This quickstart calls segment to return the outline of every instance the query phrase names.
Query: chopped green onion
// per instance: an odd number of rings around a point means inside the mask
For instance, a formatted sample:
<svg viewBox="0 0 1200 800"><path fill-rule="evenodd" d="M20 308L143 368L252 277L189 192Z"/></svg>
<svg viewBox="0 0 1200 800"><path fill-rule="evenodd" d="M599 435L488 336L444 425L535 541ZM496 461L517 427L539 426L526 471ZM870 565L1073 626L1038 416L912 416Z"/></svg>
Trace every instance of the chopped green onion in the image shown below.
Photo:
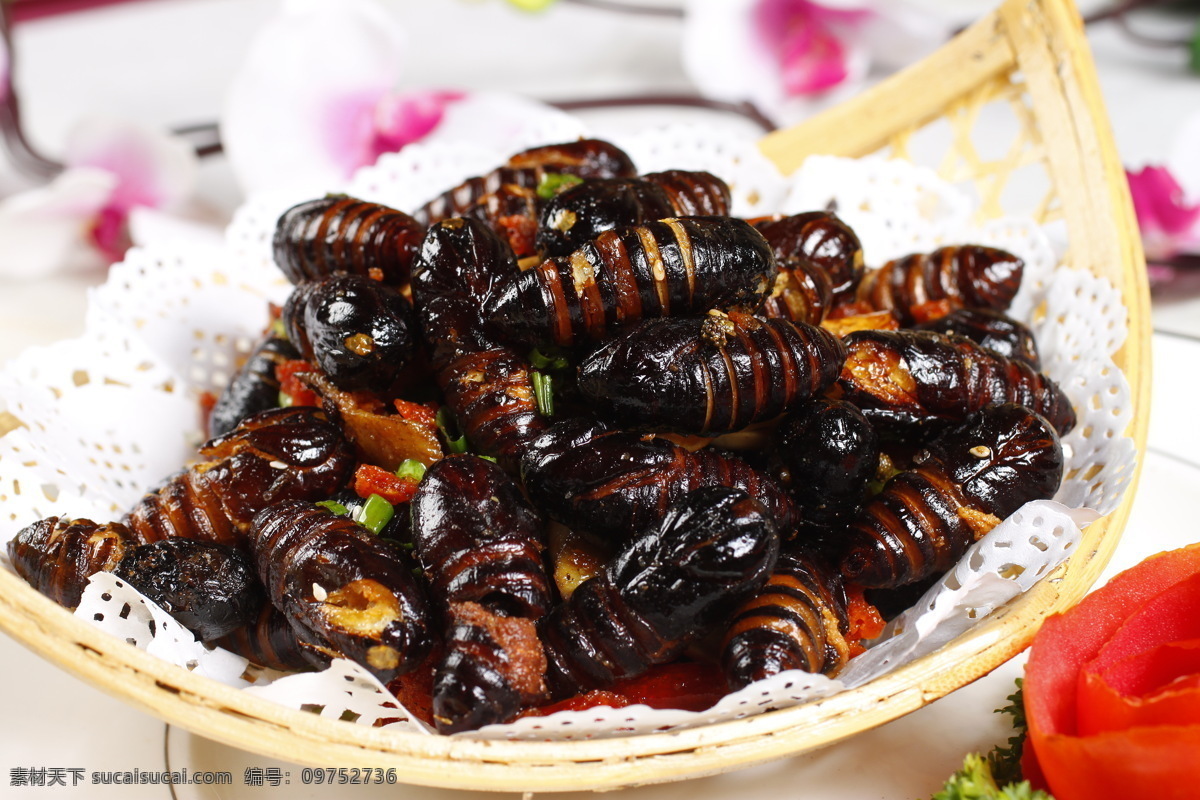
<svg viewBox="0 0 1200 800"><path fill-rule="evenodd" d="M539 197L547 200L551 199L558 193L563 190L579 184L583 182L582 178L569 174L548 172L543 174L539 182L536 192Z"/></svg>
<svg viewBox="0 0 1200 800"><path fill-rule="evenodd" d="M536 402L539 413L547 417L553 416L554 412L553 397L553 381L552 376L535 370L531 372L533 388Z"/></svg>
<svg viewBox="0 0 1200 800"><path fill-rule="evenodd" d="M534 348L529 355L530 364L536 369L541 370L562 370L567 368L570 364L569 360L561 353L555 349L551 348L549 353L545 353L539 348Z"/></svg>
<svg viewBox="0 0 1200 800"><path fill-rule="evenodd" d="M378 494L372 494L358 510L354 520L378 535L391 519L394 513L394 506Z"/></svg>
<svg viewBox="0 0 1200 800"><path fill-rule="evenodd" d="M344 516L348 515L348 509L342 504L332 500L316 502L315 505L326 509L335 515Z"/></svg>
<svg viewBox="0 0 1200 800"><path fill-rule="evenodd" d="M456 454L467 452L467 441L465 435L458 433L458 428L452 413L444 406L437 411L436 422L445 444L447 453Z"/></svg>
<svg viewBox="0 0 1200 800"><path fill-rule="evenodd" d="M272 323L269 330L271 336L275 338L287 340L288 338L287 331L282 319L275 319Z"/></svg>
<svg viewBox="0 0 1200 800"><path fill-rule="evenodd" d="M280 391L278 395L278 406L281 408L293 407L295 401L292 396L282 391Z"/></svg>
<svg viewBox="0 0 1200 800"><path fill-rule="evenodd" d="M497 463L497 459L493 457L484 455L480 455L479 458L486 460L493 463Z"/></svg>
<svg viewBox="0 0 1200 800"><path fill-rule="evenodd" d="M425 464L415 459L406 459L395 471L396 476L403 479L408 479L420 481L426 470Z"/></svg>

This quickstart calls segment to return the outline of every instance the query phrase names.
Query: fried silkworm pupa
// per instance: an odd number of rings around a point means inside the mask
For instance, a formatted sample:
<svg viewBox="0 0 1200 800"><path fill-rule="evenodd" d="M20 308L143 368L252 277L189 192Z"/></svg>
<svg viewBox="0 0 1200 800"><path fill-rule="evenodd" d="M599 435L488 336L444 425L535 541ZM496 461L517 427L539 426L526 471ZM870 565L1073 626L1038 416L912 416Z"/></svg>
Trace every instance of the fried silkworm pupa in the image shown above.
<svg viewBox="0 0 1200 800"><path fill-rule="evenodd" d="M431 596L444 607L449 625L446 654L436 670L432 709L439 731L450 733L511 720L520 710L544 700L545 661L533 622L549 610L552 592L544 563L543 524L514 481L497 465L479 457L463 455L442 459L427 470L410 505L414 553L430 582Z"/></svg>
<svg viewBox="0 0 1200 800"><path fill-rule="evenodd" d="M415 320L410 304L395 290L376 281L356 275L335 275L316 282L307 282L295 288L284 307L282 317L289 338L305 360L312 361L341 389L387 390L412 354L415 346Z"/></svg>
<svg viewBox="0 0 1200 800"><path fill-rule="evenodd" d="M519 272L511 248L482 221L455 218L432 226L427 236L414 271L414 293L439 386L462 428L479 453L498 458L506 468L513 467L526 445L548 427L537 408L528 360L488 337L482 329L481 305L503 279Z"/></svg>
<svg viewBox="0 0 1200 800"><path fill-rule="evenodd" d="M959 420L991 403L1017 402L1044 416L1062 436L1073 428L1077 418L1068 398L1053 380L1020 362L1010 360L963 337L913 330L883 331L857 331L843 338L848 354L839 381L847 399L860 407L871 419L905 428Z"/></svg>
<svg viewBox="0 0 1200 800"><path fill-rule="evenodd" d="M193 540L168 540L146 545L136 545L128 528L118 522L99 525L88 519L67 520L51 516L24 529L8 543L8 553L17 573L39 591L65 607L76 608L91 576L105 570L124 580L205 641L213 640L247 623L262 604L262 592L248 559L242 553L223 545Z"/></svg>
<svg viewBox="0 0 1200 800"><path fill-rule="evenodd" d="M706 172L675 171L646 174L640 178L590 180L560 192L547 202L541 212L537 233L537 246L547 257L565 256L607 231L636 226L668 217L724 216L729 214L730 197L728 186L720 179Z"/></svg>
<svg viewBox="0 0 1200 800"><path fill-rule="evenodd" d="M858 287L858 298L877 310L891 310L905 326L914 322L912 308L934 301L945 301L949 309L970 308L1007 309L1020 286L1025 263L1016 256L1001 249L976 245L941 247L929 254L915 254L891 261L879 269L868 273Z"/></svg>
<svg viewBox="0 0 1200 800"><path fill-rule="evenodd" d="M408 283L411 266L426 228L409 215L386 206L342 195L329 195L322 198L306 201L291 207L278 220L272 242L274 261L293 284L323 279L337 271L376 279L397 288Z"/></svg>
<svg viewBox="0 0 1200 800"><path fill-rule="evenodd" d="M551 589L544 563L543 523L516 483L494 463L472 455L448 456L427 469L410 504L411 533L415 556L429 580L431 595L440 603L472 602L505 616L538 618L551 606Z"/></svg>
<svg viewBox="0 0 1200 800"><path fill-rule="evenodd" d="M741 490L710 486L690 493L672 505L662 521L636 535L597 576L587 580L539 625L548 663L548 682L557 698L603 687L675 658L686 644L709 633L728 612L765 583L779 556L779 537L775 525L761 506Z"/></svg>
<svg viewBox="0 0 1200 800"><path fill-rule="evenodd" d="M521 272L510 246L481 220L455 218L430 226L414 267L413 296L425 337L431 349L431 359L435 370L443 370L457 357L495 347L495 342L483 335L481 319L483 303L503 281Z"/></svg>
<svg viewBox="0 0 1200 800"><path fill-rule="evenodd" d="M324 649L307 645L300 640L285 614L269 603L264 603L257 616L248 623L217 640L216 644L260 666L283 671L301 671L313 668L325 668L332 656Z"/></svg>
<svg viewBox="0 0 1200 800"><path fill-rule="evenodd" d="M963 308L954 311L942 318L915 326L918 330L927 330L945 334L952 334L965 337L1011 360L1023 362L1036 371L1041 371L1041 362L1034 334L1026 325L996 310Z"/></svg>
<svg viewBox="0 0 1200 800"><path fill-rule="evenodd" d="M258 344L246 362L234 376L213 407L209 416L209 434L214 437L223 435L233 430L239 422L255 413L278 407L280 386L275 369L286 360L300 359L300 354L286 338L268 333Z"/></svg>
<svg viewBox="0 0 1200 800"><path fill-rule="evenodd" d="M841 542L840 570L845 579L868 587L894 588L948 571L972 544L1026 502L1052 497L1061 482L1064 459L1057 433L1047 420L1022 405L1009 403L987 407L953 428L947 429L914 457L914 468L894 476L848 528Z"/></svg>
<svg viewBox="0 0 1200 800"><path fill-rule="evenodd" d="M525 344L570 346L578 343L597 342L641 319L697 313L713 309L727 310L737 306L756 307L773 284L778 269L764 238L746 222L724 216L658 220L642 226L604 233L566 257L553 258L504 282L487 305L487 321L503 340Z"/></svg>
<svg viewBox="0 0 1200 800"><path fill-rule="evenodd" d="M824 398L815 398L792 409L777 429L778 455L790 474L790 489L805 522L828 526L834 525L859 508L866 494L869 482L875 478L880 452L879 438L874 426L859 409L849 402Z"/></svg>
<svg viewBox="0 0 1200 800"><path fill-rule="evenodd" d="M738 459L707 448L692 452L664 438L628 432L606 432L603 426L581 420L568 420L555 425L531 444L521 462L523 482L532 502L547 515L575 531L612 542L620 542L660 521L671 505L693 490L713 486L733 487L745 491L765 508L768 516L783 530L792 530L798 521L793 503L772 480Z"/></svg>
<svg viewBox="0 0 1200 800"><path fill-rule="evenodd" d="M797 257L778 261L779 271L772 289L757 313L768 318L777 318L814 325L820 325L833 304L832 282L828 272L809 261Z"/></svg>
<svg viewBox="0 0 1200 800"><path fill-rule="evenodd" d="M114 569L114 573L161 607L202 641L211 641L232 632L253 620L264 603L263 591L251 562L245 554L225 545L189 539L169 539L149 544L132 547Z"/></svg>
<svg viewBox="0 0 1200 800"><path fill-rule="evenodd" d="M777 260L782 264L794 259L810 263L826 273L830 280L833 303L839 305L852 299L864 273L862 245L854 231L832 212L814 211L778 218L756 220L755 225L769 243Z"/></svg>
<svg viewBox="0 0 1200 800"><path fill-rule="evenodd" d="M687 217L702 216L729 216L732 201L729 187L724 180L710 173L702 171L668 170L641 175L641 180L659 186L667 195L674 211L673 216Z"/></svg>
<svg viewBox="0 0 1200 800"><path fill-rule="evenodd" d="M793 669L814 673L835 674L849 659L849 645L845 638L849 629L847 602L839 574L807 554L796 552L782 552L771 576L763 587L735 610L722 646L721 662L730 690L736 691L756 681Z"/></svg>
<svg viewBox="0 0 1200 800"><path fill-rule="evenodd" d="M302 501L292 501L265 508L255 517L249 537L258 572L271 602L287 616L300 638L329 643L333 650L362 665L383 683L420 665L433 646L430 609L423 589L412 573L413 565L400 547L375 535L353 521Z"/></svg>
<svg viewBox="0 0 1200 800"><path fill-rule="evenodd" d="M726 433L781 415L789 406L820 393L836 381L846 354L839 339L819 327L782 320L763 320L737 311L727 315L714 311L705 317L669 318L644 321L605 343L580 363L577 385L584 398L625 425L695 434Z"/></svg>
<svg viewBox="0 0 1200 800"><path fill-rule="evenodd" d="M463 356L450 368L438 374L438 381L448 405L453 411L460 427L472 445L479 453L498 459L502 466L515 469L520 458L533 440L544 432L548 426L547 419L539 412L532 384L532 374L527 360L505 347L498 346L487 350Z"/></svg>
<svg viewBox="0 0 1200 800"><path fill-rule="evenodd" d="M450 629L446 642L446 653L436 670L433 689L433 718L439 732L449 734L480 728L485 725L510 721L522 710L545 702L548 692L545 680L547 663L534 618L507 616L473 601L449 604Z"/></svg>
<svg viewBox="0 0 1200 800"><path fill-rule="evenodd" d="M166 484L141 498L123 520L140 544L176 537L211 541L244 549L246 533L255 514L267 506L289 500L324 500L349 482L357 463L352 445L322 411L307 406L264 411L243 420L233 432L212 440L201 447L199 453L206 461L172 477Z"/></svg>
<svg viewBox="0 0 1200 800"><path fill-rule="evenodd" d="M628 155L611 143L594 139L586 139L568 143L536 147L513 155L505 165L485 175L474 177L432 199L415 212L414 216L421 224L428 226L447 219L460 216L483 197L497 191L503 185L513 185L528 189L537 189L548 175L561 174L585 179L631 177L636 176L636 169Z"/></svg>
<svg viewBox="0 0 1200 800"><path fill-rule="evenodd" d="M62 606L73 609L77 606L90 576L103 571L112 571L135 544L128 528L120 523L98 524L88 519L70 520L58 517L49 517L34 523L21 530L7 545L7 552L15 571L35 589Z"/></svg>

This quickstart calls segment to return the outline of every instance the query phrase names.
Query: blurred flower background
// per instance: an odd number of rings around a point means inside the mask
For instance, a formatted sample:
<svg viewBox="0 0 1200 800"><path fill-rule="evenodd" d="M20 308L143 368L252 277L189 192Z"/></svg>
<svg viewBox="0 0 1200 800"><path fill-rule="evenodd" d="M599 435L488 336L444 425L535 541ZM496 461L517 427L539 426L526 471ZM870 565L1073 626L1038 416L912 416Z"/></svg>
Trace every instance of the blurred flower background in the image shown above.
<svg viewBox="0 0 1200 800"><path fill-rule="evenodd" d="M76 281L95 282L128 245L168 234L212 242L245 194L266 188L307 187L313 192L414 141L484 141L502 150L541 131L634 129L671 115L759 135L764 129L796 123L920 58L995 5L991 0L449 0L435 4L404 0L143 0L137 3L76 0L17 0L4 5L6 34L0 49L0 119L8 154L0 168L0 280L35 282L63 273ZM1197 26L1200 3L1141 0L1083 2L1123 148L1156 282L1170 283L1200 255L1200 90Z"/></svg>

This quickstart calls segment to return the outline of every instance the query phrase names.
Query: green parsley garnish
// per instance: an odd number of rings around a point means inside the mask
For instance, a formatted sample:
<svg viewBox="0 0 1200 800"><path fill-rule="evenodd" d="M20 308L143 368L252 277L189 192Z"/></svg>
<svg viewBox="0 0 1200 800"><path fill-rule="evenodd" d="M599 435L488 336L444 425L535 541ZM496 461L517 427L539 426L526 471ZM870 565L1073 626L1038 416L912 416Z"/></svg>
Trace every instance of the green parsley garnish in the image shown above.
<svg viewBox="0 0 1200 800"><path fill-rule="evenodd" d="M1015 692L1008 696L1009 705L995 711L1013 717L1014 733L1005 746L998 746L985 758L976 753L966 756L962 768L947 781L942 790L933 796L930 800L1055 800L1052 796L1041 790L1033 790L1028 781L1022 780L1020 764L1027 732L1027 726L1023 701L1023 679L1017 679Z"/></svg>
<svg viewBox="0 0 1200 800"><path fill-rule="evenodd" d="M999 786L987 761L976 752L967 756L961 769L948 780L941 791L934 795L932 800L1054 800L1051 796L1040 790L1033 790L1028 781Z"/></svg>

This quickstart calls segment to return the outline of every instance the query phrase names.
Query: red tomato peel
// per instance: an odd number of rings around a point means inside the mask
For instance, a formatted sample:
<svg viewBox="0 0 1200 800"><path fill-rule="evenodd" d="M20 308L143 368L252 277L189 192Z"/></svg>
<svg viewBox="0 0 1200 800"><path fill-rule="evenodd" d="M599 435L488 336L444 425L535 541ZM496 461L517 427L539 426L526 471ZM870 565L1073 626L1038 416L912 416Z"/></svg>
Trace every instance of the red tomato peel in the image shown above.
<svg viewBox="0 0 1200 800"><path fill-rule="evenodd" d="M1100 797L1194 798L1200 779L1200 693L1184 672L1193 656L1187 643L1200 637L1200 591L1200 545L1157 555L1120 574L1068 612L1048 619L1034 640L1026 671L1025 704L1030 733L1025 760L1026 777L1033 781L1043 772L1046 786L1058 800L1093 800ZM1188 725L1156 723L1189 719ZM1110 677L1120 689L1105 682ZM1148 658L1153 665L1138 662Z"/></svg>
<svg viewBox="0 0 1200 800"><path fill-rule="evenodd" d="M376 493L393 505L408 503L415 494L419 482L409 478L401 478L386 470L370 464L361 464L355 473L354 490L359 497L366 499Z"/></svg>

